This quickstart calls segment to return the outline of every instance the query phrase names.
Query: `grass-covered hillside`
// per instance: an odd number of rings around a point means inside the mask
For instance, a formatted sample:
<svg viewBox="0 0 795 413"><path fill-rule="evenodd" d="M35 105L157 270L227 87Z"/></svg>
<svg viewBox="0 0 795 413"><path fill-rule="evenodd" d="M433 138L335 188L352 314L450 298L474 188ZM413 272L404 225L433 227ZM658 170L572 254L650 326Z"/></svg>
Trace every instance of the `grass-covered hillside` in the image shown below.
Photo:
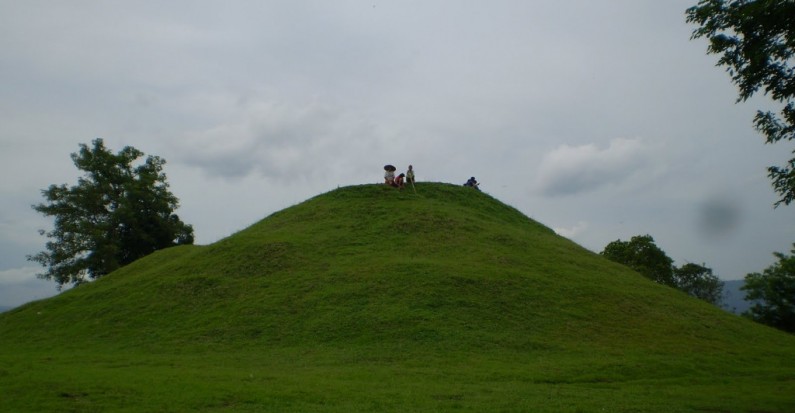
<svg viewBox="0 0 795 413"><path fill-rule="evenodd" d="M422 183L413 191L372 184L338 189L285 209L213 245L178 247L160 251L88 285L0 314L0 412L440 412L795 412L795 337L740 318L646 279L579 246L485 194L455 185Z"/></svg>

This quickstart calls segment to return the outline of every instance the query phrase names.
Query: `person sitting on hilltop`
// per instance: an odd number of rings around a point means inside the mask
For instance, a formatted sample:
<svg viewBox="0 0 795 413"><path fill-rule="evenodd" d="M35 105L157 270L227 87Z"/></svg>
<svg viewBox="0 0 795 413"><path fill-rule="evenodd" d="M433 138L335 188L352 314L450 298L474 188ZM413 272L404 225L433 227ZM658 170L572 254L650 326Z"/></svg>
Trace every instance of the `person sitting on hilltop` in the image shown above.
<svg viewBox="0 0 795 413"><path fill-rule="evenodd" d="M404 187L404 181L405 175L402 173L398 175L398 176L394 181L392 185L393 186L398 188L401 189Z"/></svg>
<svg viewBox="0 0 795 413"><path fill-rule="evenodd" d="M479 190L479 184L476 180L475 177L471 177L464 185L466 187L471 187L477 190Z"/></svg>
<svg viewBox="0 0 795 413"><path fill-rule="evenodd" d="M389 185L394 186L394 182L395 178L394 174L394 170L386 170L384 175L385 183L385 184Z"/></svg>

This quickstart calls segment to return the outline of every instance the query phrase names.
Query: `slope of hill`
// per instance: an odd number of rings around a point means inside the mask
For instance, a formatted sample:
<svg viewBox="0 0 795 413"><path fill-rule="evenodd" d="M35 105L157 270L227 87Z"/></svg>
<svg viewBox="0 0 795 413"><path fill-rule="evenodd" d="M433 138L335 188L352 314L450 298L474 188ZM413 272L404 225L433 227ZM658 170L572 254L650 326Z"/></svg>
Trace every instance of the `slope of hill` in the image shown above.
<svg viewBox="0 0 795 413"><path fill-rule="evenodd" d="M746 411L795 412L795 338L735 316L669 288L658 285L555 234L551 230L485 194L451 184L418 183L417 194L373 184L338 189L276 213L242 231L211 245L177 247L157 252L98 281L0 315L0 411L512 411L565 412L588 411L635 412Z"/></svg>

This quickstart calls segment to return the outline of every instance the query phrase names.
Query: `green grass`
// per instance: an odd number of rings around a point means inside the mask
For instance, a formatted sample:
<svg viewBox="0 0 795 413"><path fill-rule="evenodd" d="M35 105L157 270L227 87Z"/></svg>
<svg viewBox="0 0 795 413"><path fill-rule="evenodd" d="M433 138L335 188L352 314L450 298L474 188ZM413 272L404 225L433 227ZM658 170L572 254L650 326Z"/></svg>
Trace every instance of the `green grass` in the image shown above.
<svg viewBox="0 0 795 413"><path fill-rule="evenodd" d="M177 247L157 252L95 282L0 315L0 411L128 412L340 412L363 411L396 412L795 412L795 338L735 316L669 288L658 285L571 242L485 194L455 185L420 183L416 193L375 185L340 188L276 213L242 231L211 245Z"/></svg>

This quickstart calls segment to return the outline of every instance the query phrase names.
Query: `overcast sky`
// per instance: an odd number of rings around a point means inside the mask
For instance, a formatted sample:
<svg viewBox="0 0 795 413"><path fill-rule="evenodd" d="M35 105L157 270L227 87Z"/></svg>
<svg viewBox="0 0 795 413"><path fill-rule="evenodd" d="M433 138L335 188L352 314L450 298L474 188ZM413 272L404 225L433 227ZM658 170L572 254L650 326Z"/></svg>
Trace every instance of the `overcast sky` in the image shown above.
<svg viewBox="0 0 795 413"><path fill-rule="evenodd" d="M739 279L774 263L773 251L789 252L795 239L795 206L772 209L776 197L766 176L766 167L789 159L791 144L766 145L751 125L756 109L773 107L763 96L736 105L737 90L714 57L705 55L706 40L691 41L683 11L697 0L337 1L0 1L0 305L15 305L56 294L55 283L35 279L40 268L24 258L44 249L45 238L37 233L53 224L29 206L43 201L40 191L52 184L75 184L79 175L69 155L98 137L114 152L127 145L168 160L165 171L173 193L181 200L180 218L194 226L197 244L209 244L249 226L272 213L339 186L381 182L385 162L403 169L413 163L418 180L461 183L475 175L484 191L596 253L611 241L649 233L677 264L704 263L723 279Z"/></svg>

